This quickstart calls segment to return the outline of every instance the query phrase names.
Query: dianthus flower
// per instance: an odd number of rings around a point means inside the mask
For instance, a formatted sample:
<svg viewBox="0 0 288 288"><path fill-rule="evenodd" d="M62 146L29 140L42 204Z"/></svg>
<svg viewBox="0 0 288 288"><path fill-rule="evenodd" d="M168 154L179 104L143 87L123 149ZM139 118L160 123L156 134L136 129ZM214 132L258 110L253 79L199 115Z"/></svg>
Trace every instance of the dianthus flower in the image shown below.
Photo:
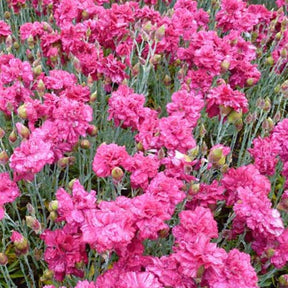
<svg viewBox="0 0 288 288"><path fill-rule="evenodd" d="M279 156L280 155L282 161L287 162L288 160L288 144L287 146L288 140L288 119L284 119L276 125L272 132L272 141L279 144L278 145L280 146Z"/></svg>
<svg viewBox="0 0 288 288"><path fill-rule="evenodd" d="M279 269L281 268L287 263L288 259L288 229L286 228L282 234L278 237L276 243L277 243L275 249L274 248L274 253L271 259L271 263L277 268Z"/></svg>
<svg viewBox="0 0 288 288"><path fill-rule="evenodd" d="M155 197L155 199L161 203L163 203L163 206L167 206L167 203L169 208L168 213L172 215L174 211L176 205L182 202L186 196L184 192L180 190L183 186L183 182L174 178L170 177L168 177L163 173L165 172L159 172L156 177L152 179L149 185L146 190L146 193L148 193Z"/></svg>
<svg viewBox="0 0 288 288"><path fill-rule="evenodd" d="M167 112L171 115L178 115L188 120L191 127L195 127L200 116L201 111L204 106L204 102L202 98L199 94L196 96L193 92L189 92L183 89L173 93L172 98L172 102L168 103L166 107L167 107Z"/></svg>
<svg viewBox="0 0 288 288"><path fill-rule="evenodd" d="M228 206L232 205L239 199L237 189L240 187L244 188L248 187L252 190L259 195L262 195L262 197L267 198L267 196L270 191L271 185L269 179L262 175L259 172L254 165L250 164L250 165L240 167L236 169L230 168L224 176L221 181L222 186L226 189L224 195Z"/></svg>
<svg viewBox="0 0 288 288"><path fill-rule="evenodd" d="M225 108L229 108L234 110L238 112L241 112L246 113L248 110L248 102L245 96L245 94L239 91L235 90L232 89L229 84L223 84L219 86L211 89L208 94L206 99L207 103L207 112L209 117L212 117L216 116L220 114L220 106L224 106Z"/></svg>
<svg viewBox="0 0 288 288"><path fill-rule="evenodd" d="M278 155L280 151L280 146L277 141L270 136L270 137L261 138L259 137L253 140L253 148L248 149L249 153L251 154L254 159L254 163L255 167L261 172L259 173L269 176L273 175L275 173L275 169L278 162L277 154Z"/></svg>
<svg viewBox="0 0 288 288"><path fill-rule="evenodd" d="M164 117L159 120L159 130L160 134L159 138L159 142L169 150L177 150L180 152L185 153L196 146L196 143L192 135L192 128L188 120L183 118L178 115L174 115L172 116Z"/></svg>
<svg viewBox="0 0 288 288"><path fill-rule="evenodd" d="M142 152L138 152L130 158L128 163L127 164L127 170L132 173L130 177L131 182L131 186L134 188L139 188L146 189L149 183L149 180L155 177L157 174L159 166L159 162L156 156L152 155L144 156Z"/></svg>
<svg viewBox="0 0 288 288"><path fill-rule="evenodd" d="M10 27L7 23L2 20L0 20L0 40L3 36L5 38L10 35L11 35L12 31L11 33L11 29Z"/></svg>
<svg viewBox="0 0 288 288"><path fill-rule="evenodd" d="M85 248L85 243L81 239L81 235L79 234L70 233L71 229L67 226L63 227L65 228L52 231L48 230L41 234L41 239L43 239L46 245L46 249L44 254L44 258L47 263L50 270L54 271L54 276L57 281L62 281L66 275L71 274L80 277L84 277L84 272L76 267L76 264L82 262L87 263L88 260Z"/></svg>
<svg viewBox="0 0 288 288"><path fill-rule="evenodd" d="M119 279L117 283L117 287L122 288L128 288L143 287L164 288L164 286L160 283L158 279L153 273L145 272L129 272L125 273L121 273Z"/></svg>
<svg viewBox="0 0 288 288"><path fill-rule="evenodd" d="M258 288L257 281L258 281L256 273L250 262L250 255L241 252L236 249L232 249L223 260L223 265L217 267L213 267L204 272L204 277L203 285L207 284L212 288L217 288L221 287L230 288L238 287L245 288Z"/></svg>
<svg viewBox="0 0 288 288"><path fill-rule="evenodd" d="M21 145L19 147L15 148L13 153L10 158L10 166L14 173L14 177L15 181L19 181L19 180L23 179L31 181L33 180L35 174L41 171L43 167L47 164L52 164L54 160L54 154L51 149L51 143L44 142L42 139L36 139L31 137L29 140L22 141Z"/></svg>
<svg viewBox="0 0 288 288"><path fill-rule="evenodd" d="M270 200L266 195L265 199L262 194L257 194L252 190L248 187L244 188L240 187L236 190L238 191L238 196L240 200L235 204L233 208L237 217L244 221L250 229L260 233L262 237L267 238L276 236L277 237L281 235L284 230L284 226L279 211L271 208L272 204Z"/></svg>
<svg viewBox="0 0 288 288"><path fill-rule="evenodd" d="M127 165L127 161L130 157L127 152L125 146L119 146L116 144L112 144L114 143L109 144L103 143L98 148L95 155L92 166L93 166L93 170L98 177L105 177L110 176L112 171L114 167L120 166L126 169Z"/></svg>
<svg viewBox="0 0 288 288"><path fill-rule="evenodd" d="M90 193L86 192L83 187L77 179L73 184L72 192L72 196L68 193L62 188L58 189L56 193L56 198L58 201L58 207L57 212L59 216L57 220L60 221L65 221L70 224L76 225L76 226L84 222L84 215L83 210L96 208L96 197L95 199L96 192L92 190Z"/></svg>
<svg viewBox="0 0 288 288"><path fill-rule="evenodd" d="M45 87L48 89L52 89L57 90L69 88L74 85L76 84L77 80L75 75L66 71L62 70L50 70L49 72L49 76L45 76L44 79Z"/></svg>
<svg viewBox="0 0 288 288"><path fill-rule="evenodd" d="M114 201L108 202L103 200L99 205L99 209L89 210L83 211L85 215L85 220L81 228L83 236L82 237L83 242L88 243L100 253L102 253L108 250L122 250L132 241L136 229L134 226L134 216L131 210L131 200L125 197L121 196Z"/></svg>
<svg viewBox="0 0 288 288"><path fill-rule="evenodd" d="M10 179L8 172L2 172L4 173L0 173L0 221L4 216L4 212L3 205L7 203L13 202L20 194L19 189L16 183Z"/></svg>
<svg viewBox="0 0 288 288"><path fill-rule="evenodd" d="M132 89L126 86L121 85L116 92L113 92L109 100L109 107L108 111L109 115L108 120L114 120L116 126L121 126L122 128L126 128L130 127L134 130L136 130L139 122L143 116L142 111L144 107L145 100L145 96L141 94L134 93Z"/></svg>

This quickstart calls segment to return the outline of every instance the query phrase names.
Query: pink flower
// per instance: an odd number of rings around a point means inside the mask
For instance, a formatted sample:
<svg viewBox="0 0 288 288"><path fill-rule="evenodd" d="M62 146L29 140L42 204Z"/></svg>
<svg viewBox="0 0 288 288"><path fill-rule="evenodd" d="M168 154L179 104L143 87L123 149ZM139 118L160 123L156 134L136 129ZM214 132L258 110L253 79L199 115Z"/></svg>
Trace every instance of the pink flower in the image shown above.
<svg viewBox="0 0 288 288"><path fill-rule="evenodd" d="M250 262L250 255L240 252L236 249L232 249L224 259L222 266L215 267L211 268L204 272L204 278L203 285L207 284L212 288L217 288L221 287L230 288L238 287L249 288L258 288L257 281L258 283L257 275L255 271Z"/></svg>
<svg viewBox="0 0 288 288"><path fill-rule="evenodd" d="M35 139L31 137L29 140L23 141L19 147L15 148L13 153L10 158L10 166L14 173L15 181L19 181L19 180L23 179L31 181L33 180L35 174L41 171L43 167L47 164L52 164L54 160L54 154L51 150L51 144L43 141L42 139Z"/></svg>
<svg viewBox="0 0 288 288"><path fill-rule="evenodd" d="M191 127L195 127L200 116L201 111L204 106L204 102L202 98L199 94L196 96L193 92L189 92L183 89L172 94L172 102L168 103L167 106L167 112L171 115L178 115L188 120Z"/></svg>
<svg viewBox="0 0 288 288"><path fill-rule="evenodd" d="M127 86L121 85L116 92L113 92L109 100L109 107L108 111L109 115L108 120L114 120L116 126L121 126L122 128L126 128L130 127L135 131L138 127L139 122L143 116L142 111L144 107L145 99L144 95L133 93L133 90Z"/></svg>
<svg viewBox="0 0 288 288"><path fill-rule="evenodd" d="M239 199L237 191L239 187L245 188L250 188L254 193L258 195L263 195L261 197L267 198L268 193L270 192L271 186L270 181L265 176L261 175L254 165L250 164L250 165L240 167L236 169L230 168L224 176L221 181L221 183L226 190L224 194L225 196L227 205L229 206L235 203Z"/></svg>
<svg viewBox="0 0 288 288"><path fill-rule="evenodd" d="M146 193L148 193L155 197L155 200L161 202L159 203L163 203L163 207L166 207L168 205L169 208L168 213L172 215L174 211L176 205L182 202L186 196L184 192L180 190L183 186L183 182L174 178L165 176L164 172L159 172L155 178L153 178L146 190Z"/></svg>
<svg viewBox="0 0 288 288"><path fill-rule="evenodd" d="M174 115L172 116L164 117L159 120L159 132L160 130L159 142L169 150L177 150L182 153L185 153L196 146L196 143L192 135L192 129L191 125L188 120L184 119L178 115Z"/></svg>
<svg viewBox="0 0 288 288"><path fill-rule="evenodd" d="M145 272L128 272L126 273L121 273L117 285L120 288L130 288L141 287L146 288L150 287L157 288L164 288L164 286L160 283L158 279L153 273Z"/></svg>
<svg viewBox="0 0 288 288"><path fill-rule="evenodd" d="M207 239L216 238L218 237L218 230L216 221L214 219L210 209L205 208L201 207L196 207L195 211L181 211L179 215L180 219L180 225L173 227L173 234L177 241L185 241L189 243L194 241L197 235L204 234Z"/></svg>
<svg viewBox="0 0 288 288"><path fill-rule="evenodd" d="M9 25L5 22L2 20L0 20L0 38L2 37L6 38L7 36L11 35L11 29Z"/></svg>
<svg viewBox="0 0 288 288"><path fill-rule="evenodd" d="M62 70L50 70L49 72L49 76L45 76L44 78L44 82L47 89L52 89L57 90L69 88L74 85L76 84L77 80L75 75L66 71Z"/></svg>
<svg viewBox="0 0 288 288"><path fill-rule="evenodd" d="M127 168L127 161L130 157L126 151L126 148L123 146L119 146L116 144L110 144L102 143L98 148L94 158L92 166L93 166L93 170L98 177L106 177L110 175L114 167L121 166L125 169Z"/></svg>
<svg viewBox="0 0 288 288"><path fill-rule="evenodd" d="M13 202L20 194L19 188L18 187L16 183L11 180L10 179L8 172L3 172L5 173L0 173L0 221L4 216L4 212L3 205L7 203Z"/></svg>
<svg viewBox="0 0 288 288"><path fill-rule="evenodd" d="M274 249L274 253L271 259L271 263L277 268L279 269L281 268L287 263L288 259L288 229L286 228L282 234L277 238L276 244L276 248Z"/></svg>
<svg viewBox="0 0 288 288"><path fill-rule="evenodd" d="M90 193L86 192L83 187L77 179L73 184L72 192L72 196L68 193L62 188L58 189L56 193L56 198L58 201L58 207L57 211L59 215L57 221L61 221L65 220L67 223L80 226L83 221L84 223L84 210L88 209L92 209L96 208L96 197L95 199L96 192L92 190Z"/></svg>
<svg viewBox="0 0 288 288"><path fill-rule="evenodd" d="M277 237L281 235L284 230L284 226L279 212L275 209L271 209L272 204L270 200L266 195L266 199L260 194L257 195L254 191L247 187L244 188L240 187L237 190L240 201L235 204L233 208L236 214L240 219L245 221L247 225L250 229L260 233L262 237L267 238L276 236Z"/></svg>
<svg viewBox="0 0 288 288"><path fill-rule="evenodd" d="M213 88L212 88L207 96L207 112L210 118L219 115L220 111L220 106L224 106L225 108L229 108L239 112L243 111L241 112L246 113L248 110L248 102L245 96L245 94L239 91L235 90L232 89L229 84L223 84L217 87Z"/></svg>
<svg viewBox="0 0 288 288"><path fill-rule="evenodd" d="M132 187L135 188L139 188L146 189L148 185L150 179L154 178L157 174L159 166L159 162L156 156L152 155L144 156L142 152L138 152L132 157L131 157L127 163L127 170L132 173L130 177Z"/></svg>
<svg viewBox="0 0 288 288"><path fill-rule="evenodd" d="M48 230L41 234L41 239L43 239L46 245L46 249L44 254L44 258L47 263L50 270L54 271L54 276L57 281L61 281L64 279L65 275L72 274L79 277L84 277L84 272L76 267L76 264L81 262L88 263L87 255L85 249L85 243L81 241L81 236L78 234L71 233L71 228L65 225L64 229L60 229L52 231Z"/></svg>
<svg viewBox="0 0 288 288"><path fill-rule="evenodd" d="M275 169L278 162L278 160L277 156L281 150L280 151L280 146L278 142L273 138L270 136L271 137L267 137L263 138L259 137L253 140L253 148L248 149L249 153L251 154L254 159L254 163L255 167L261 172L259 173L269 176L273 175L275 173Z"/></svg>

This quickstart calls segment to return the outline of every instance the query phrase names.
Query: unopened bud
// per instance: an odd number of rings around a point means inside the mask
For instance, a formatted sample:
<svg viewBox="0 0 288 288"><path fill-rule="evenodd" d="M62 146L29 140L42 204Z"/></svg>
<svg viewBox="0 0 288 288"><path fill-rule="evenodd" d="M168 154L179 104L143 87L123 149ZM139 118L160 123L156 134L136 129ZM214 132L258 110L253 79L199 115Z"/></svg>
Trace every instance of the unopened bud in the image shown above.
<svg viewBox="0 0 288 288"><path fill-rule="evenodd" d="M285 275L281 275L279 278L279 282L278 280L279 284L279 288L288 288L288 274L283 274Z"/></svg>
<svg viewBox="0 0 288 288"><path fill-rule="evenodd" d="M10 133L9 137L8 137L10 142L13 143L17 140L17 135L15 130L14 130Z"/></svg>
<svg viewBox="0 0 288 288"><path fill-rule="evenodd" d="M42 66L41 65L37 65L37 66L33 68L33 73L35 77L39 76L42 72Z"/></svg>
<svg viewBox="0 0 288 288"><path fill-rule="evenodd" d="M26 126L21 123L17 122L19 123L16 123L16 125L17 131L20 136L25 139L28 139L30 135L30 131Z"/></svg>
<svg viewBox="0 0 288 288"><path fill-rule="evenodd" d="M89 140L87 139L83 139L82 141L81 139L80 146L82 149L89 149L91 145Z"/></svg>
<svg viewBox="0 0 288 288"><path fill-rule="evenodd" d="M93 92L90 96L90 101L89 99L90 104L94 103L97 99L97 91Z"/></svg>
<svg viewBox="0 0 288 288"><path fill-rule="evenodd" d="M219 106L221 115L224 115L225 116L229 114L232 110L232 108L231 107L227 107L222 105Z"/></svg>
<svg viewBox="0 0 288 288"><path fill-rule="evenodd" d="M40 281L43 282L51 281L52 280L54 275L53 271L47 269L47 270L44 271L42 276L40 277Z"/></svg>
<svg viewBox="0 0 288 288"><path fill-rule="evenodd" d="M73 179L68 183L68 189L72 190L73 189L73 186L75 182L77 180L76 178ZM59 207L57 206L57 207ZM58 205L58 204L57 204Z"/></svg>
<svg viewBox="0 0 288 288"><path fill-rule="evenodd" d="M50 201L48 208L49 213L50 212L55 211L58 209L58 200L54 200Z"/></svg>
<svg viewBox="0 0 288 288"><path fill-rule="evenodd" d="M57 219L58 215L56 211L52 211L52 213L51 211L48 218L52 221L55 221Z"/></svg>
<svg viewBox="0 0 288 288"><path fill-rule="evenodd" d="M13 45L14 49L18 50L20 47L19 43L17 41L13 43Z"/></svg>
<svg viewBox="0 0 288 288"><path fill-rule="evenodd" d="M29 49L33 49L34 47L34 43L35 45L34 39L32 35L30 35L27 40L28 45Z"/></svg>
<svg viewBox="0 0 288 288"><path fill-rule="evenodd" d="M156 54L153 56L152 57L149 62L151 63L149 64L155 65L159 64L162 58L162 56L158 54Z"/></svg>
<svg viewBox="0 0 288 288"><path fill-rule="evenodd" d="M274 60L272 56L268 56L270 57L267 57L266 62L266 64L272 66L274 64Z"/></svg>
<svg viewBox="0 0 288 288"><path fill-rule="evenodd" d="M257 80L256 79L251 77L252 78L248 78L246 82L248 86L253 86L256 82Z"/></svg>
<svg viewBox="0 0 288 288"><path fill-rule="evenodd" d="M18 116L23 119L27 119L27 111L24 103L23 105L19 106L18 110L17 108Z"/></svg>
<svg viewBox="0 0 288 288"><path fill-rule="evenodd" d="M0 253L0 265L3 266L7 264L8 264L8 258L6 254L2 253Z"/></svg>
<svg viewBox="0 0 288 288"><path fill-rule="evenodd" d="M6 151L2 151L1 153L0 151L0 164L4 165L9 161L9 157Z"/></svg>
<svg viewBox="0 0 288 288"><path fill-rule="evenodd" d="M287 56L287 50L284 48L283 48L280 53L280 55L282 58L286 58Z"/></svg>
<svg viewBox="0 0 288 288"><path fill-rule="evenodd" d="M270 118L265 119L262 124L262 127L263 129L268 131L269 132L273 130L274 128L274 124L273 120L269 117Z"/></svg>
<svg viewBox="0 0 288 288"><path fill-rule="evenodd" d="M165 35L165 26L164 24L158 28L155 33L155 38L159 41L161 41Z"/></svg>
<svg viewBox="0 0 288 288"><path fill-rule="evenodd" d="M33 230L36 234L40 234L42 229L41 226L40 222L34 217L30 216L26 216L26 225Z"/></svg>
<svg viewBox="0 0 288 288"><path fill-rule="evenodd" d="M242 120L242 111L238 112L234 110L228 115L228 122L234 124L236 121L241 120Z"/></svg>
<svg viewBox="0 0 288 288"><path fill-rule="evenodd" d="M224 72L228 70L230 66L230 62L226 59L224 59L221 64L221 67Z"/></svg>
<svg viewBox="0 0 288 288"><path fill-rule="evenodd" d="M113 179L113 180L118 181L120 181L123 177L124 173L122 169L119 167L114 167L111 173L111 175Z"/></svg>
<svg viewBox="0 0 288 288"><path fill-rule="evenodd" d="M98 129L95 125L91 125L87 128L86 132L91 136L96 136L98 133Z"/></svg>
<svg viewBox="0 0 288 288"><path fill-rule="evenodd" d="M265 112L269 112L271 108L271 100L269 98L265 98L264 106L263 109Z"/></svg>
<svg viewBox="0 0 288 288"><path fill-rule="evenodd" d="M16 252L17 253L15 254L22 255L27 253L29 248L28 240L22 235L18 232L14 231L12 233L11 240L14 244Z"/></svg>
<svg viewBox="0 0 288 288"><path fill-rule="evenodd" d="M4 17L6 20L9 20L11 16L10 12L6 11L5 10Z"/></svg>
<svg viewBox="0 0 288 288"><path fill-rule="evenodd" d="M132 68L132 74L133 76L137 76L139 74L140 70L140 63L139 62L135 64Z"/></svg>
<svg viewBox="0 0 288 288"><path fill-rule="evenodd" d="M164 81L163 81L166 86L170 85L171 83L171 77L170 76L166 74L164 78Z"/></svg>

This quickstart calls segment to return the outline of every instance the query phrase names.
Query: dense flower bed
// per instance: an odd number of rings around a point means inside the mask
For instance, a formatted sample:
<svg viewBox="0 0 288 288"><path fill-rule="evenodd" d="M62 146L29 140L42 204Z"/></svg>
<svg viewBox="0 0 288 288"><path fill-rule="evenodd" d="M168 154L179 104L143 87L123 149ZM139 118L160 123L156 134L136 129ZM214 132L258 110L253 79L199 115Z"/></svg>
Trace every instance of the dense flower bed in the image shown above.
<svg viewBox="0 0 288 288"><path fill-rule="evenodd" d="M286 106L288 97L288 32L287 1L258 2L239 0L114 1L102 0L3 0L0 4L0 159L0 287L91 288L119 288L152 287L195 288L200 287L221 288L288 287L288 115Z"/></svg>

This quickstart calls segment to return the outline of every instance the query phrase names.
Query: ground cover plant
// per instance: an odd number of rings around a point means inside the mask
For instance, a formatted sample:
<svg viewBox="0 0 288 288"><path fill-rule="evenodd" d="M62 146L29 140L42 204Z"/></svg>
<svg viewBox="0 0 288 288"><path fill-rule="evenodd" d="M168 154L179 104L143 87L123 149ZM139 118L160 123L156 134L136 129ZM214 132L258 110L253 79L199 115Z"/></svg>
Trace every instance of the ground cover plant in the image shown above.
<svg viewBox="0 0 288 288"><path fill-rule="evenodd" d="M288 107L288 32L287 1L199 0L156 1L60 0L1 0L0 5L0 270L0 287L123 288L138 287L167 288L204 287L219 288L288 287Z"/></svg>

